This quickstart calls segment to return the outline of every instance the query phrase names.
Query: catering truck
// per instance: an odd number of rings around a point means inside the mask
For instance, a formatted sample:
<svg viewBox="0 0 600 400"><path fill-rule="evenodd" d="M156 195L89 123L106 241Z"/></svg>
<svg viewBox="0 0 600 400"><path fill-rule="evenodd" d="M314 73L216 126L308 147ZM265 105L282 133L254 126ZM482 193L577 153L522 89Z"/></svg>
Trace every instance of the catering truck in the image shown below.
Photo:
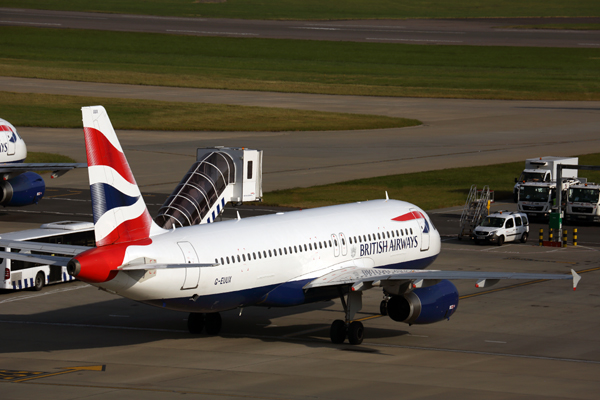
<svg viewBox="0 0 600 400"><path fill-rule="evenodd" d="M513 198L515 202L518 202L519 189L522 184L530 182L537 183L543 182L548 183L556 180L557 174L557 165L561 164L566 165L578 165L578 157L564 157L547 156L543 157L527 159L525 163L525 168L522 172L519 178L515 178L515 183L513 191ZM573 169L563 169L562 174L562 178L577 178L578 174L578 171Z"/></svg>
<svg viewBox="0 0 600 400"><path fill-rule="evenodd" d="M572 222L578 221L591 222L600 222L600 185L593 183L577 183L569 187L567 194L567 200L565 216L565 220Z"/></svg>

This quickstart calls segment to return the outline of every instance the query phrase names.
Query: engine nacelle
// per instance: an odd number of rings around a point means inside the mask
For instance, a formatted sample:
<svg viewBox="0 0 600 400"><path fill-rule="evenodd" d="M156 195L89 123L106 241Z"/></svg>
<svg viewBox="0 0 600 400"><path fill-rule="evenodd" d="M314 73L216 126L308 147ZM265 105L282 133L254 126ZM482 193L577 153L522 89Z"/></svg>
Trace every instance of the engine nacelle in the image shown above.
<svg viewBox="0 0 600 400"><path fill-rule="evenodd" d="M26 172L5 181L1 181L0 184L1 194L0 205L7 207L24 206L36 203L43 197L45 190L45 183L41 176L33 172Z"/></svg>
<svg viewBox="0 0 600 400"><path fill-rule="evenodd" d="M387 302L387 310L388 314L393 321L404 322L410 324L427 324L437 322L450 317L456 310L458 303L458 291L454 284L447 280L443 280L439 283L431 286L416 289L408 293L401 296L394 296Z"/></svg>

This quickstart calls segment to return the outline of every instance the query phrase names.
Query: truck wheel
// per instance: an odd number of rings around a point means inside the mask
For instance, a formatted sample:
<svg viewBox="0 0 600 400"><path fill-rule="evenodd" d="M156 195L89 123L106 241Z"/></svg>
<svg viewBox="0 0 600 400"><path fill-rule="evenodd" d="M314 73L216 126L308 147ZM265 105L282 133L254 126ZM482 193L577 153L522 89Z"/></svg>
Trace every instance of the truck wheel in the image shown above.
<svg viewBox="0 0 600 400"><path fill-rule="evenodd" d="M520 238L521 243L526 243L528 238L528 233L526 232L524 232L521 237L521 240Z"/></svg>
<svg viewBox="0 0 600 400"><path fill-rule="evenodd" d="M504 242L504 236L500 236L498 239L497 245L500 246L502 246Z"/></svg>

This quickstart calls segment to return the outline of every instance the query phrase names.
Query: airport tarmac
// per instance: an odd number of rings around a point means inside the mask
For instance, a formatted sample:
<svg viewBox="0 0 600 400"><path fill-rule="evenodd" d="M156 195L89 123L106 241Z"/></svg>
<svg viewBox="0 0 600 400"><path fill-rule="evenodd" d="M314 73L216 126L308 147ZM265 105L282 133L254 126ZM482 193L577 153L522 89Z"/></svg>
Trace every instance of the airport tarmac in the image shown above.
<svg viewBox="0 0 600 400"><path fill-rule="evenodd" d="M330 322L343 316L339 300L286 309L247 308L224 313L224 327L221 336L191 336L186 331L186 314L143 305L105 293L81 282L49 286L38 292L25 291L0 293L0 379L3 399L45 398L54 399L93 398L172 398L187 394L196 398L319 399L359 399L380 397L467 399L547 399L551 398L596 399L600 384L600 347L598 310L600 306L599 235L580 235L581 245L562 249L539 247L533 238L526 244L509 244L502 246L479 246L455 238L460 208L430 211L434 223L443 236L442 252L432 268L557 273L567 273L572 268L581 272L583 278L575 292L568 281L514 283L506 280L489 289L476 289L472 281L457 283L461 298L456 314L448 321L422 326L401 324L377 315L382 293L374 290L366 291L359 317L364 319L366 337L362 346L332 345L328 337ZM508 208L512 204L496 204L495 208Z"/></svg>
<svg viewBox="0 0 600 400"><path fill-rule="evenodd" d="M596 48L600 45L600 34L593 30L564 30L512 29L507 27L540 24L598 23L599 17L519 18L422 19L386 20L382 19L326 21L259 20L207 18L159 17L155 16L61 11L0 8L0 26L32 26L63 29L67 28L138 32L202 36L342 41L418 44L495 46L561 47Z"/></svg>

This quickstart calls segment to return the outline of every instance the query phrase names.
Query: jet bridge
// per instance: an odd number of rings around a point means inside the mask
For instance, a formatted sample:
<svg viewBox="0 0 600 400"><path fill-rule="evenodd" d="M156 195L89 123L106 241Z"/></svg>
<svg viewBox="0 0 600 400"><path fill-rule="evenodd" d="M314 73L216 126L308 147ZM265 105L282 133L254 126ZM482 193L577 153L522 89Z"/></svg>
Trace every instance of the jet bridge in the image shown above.
<svg viewBox="0 0 600 400"><path fill-rule="evenodd" d="M242 148L217 147L213 148L197 148L197 160L192 166L160 209L155 219L156 223L163 228L168 229L214 222L224 208L226 203L240 204L245 202L262 200L262 150L254 150Z"/></svg>

